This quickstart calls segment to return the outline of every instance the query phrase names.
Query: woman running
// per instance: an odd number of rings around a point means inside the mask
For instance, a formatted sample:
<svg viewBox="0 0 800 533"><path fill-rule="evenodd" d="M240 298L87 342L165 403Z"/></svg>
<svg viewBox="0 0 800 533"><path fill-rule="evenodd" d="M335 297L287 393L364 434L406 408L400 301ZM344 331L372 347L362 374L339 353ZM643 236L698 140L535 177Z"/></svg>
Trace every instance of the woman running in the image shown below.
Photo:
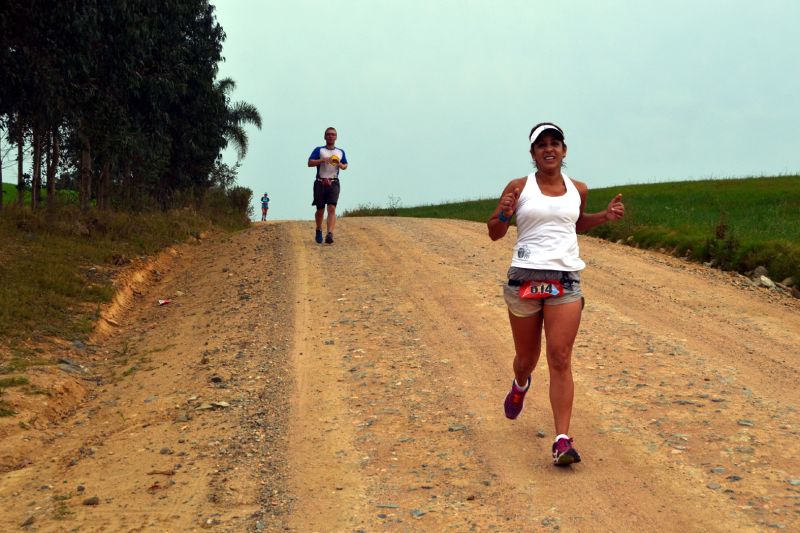
<svg viewBox="0 0 800 533"><path fill-rule="evenodd" d="M516 214L518 234L504 292L516 351L513 366L515 378L504 402L505 416L515 420L522 410L525 395L531 386L531 375L539 360L543 331L546 338L546 354L550 378L549 396L554 419L556 437L552 447L554 465L565 465L580 462L581 458L569 436L569 427L572 411L574 391L571 363L572 348L578 331L584 301L580 287L580 272L586 266L579 256L577 234L607 222L621 219L625 214L619 193L603 212L588 214L584 212L588 188L584 183L571 179L561 171L567 152L563 131L553 123L540 123L529 133L530 151L536 170L528 176L512 180L504 189L497 207L487 222L489 236L495 241L506 235L512 216Z"/></svg>

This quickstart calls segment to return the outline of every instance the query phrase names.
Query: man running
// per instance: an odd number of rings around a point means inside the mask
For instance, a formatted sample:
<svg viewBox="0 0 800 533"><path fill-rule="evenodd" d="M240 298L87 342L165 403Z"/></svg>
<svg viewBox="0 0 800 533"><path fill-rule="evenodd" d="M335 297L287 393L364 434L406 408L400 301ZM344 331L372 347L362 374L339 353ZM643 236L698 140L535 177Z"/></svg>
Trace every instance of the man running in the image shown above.
<svg viewBox="0 0 800 533"><path fill-rule="evenodd" d="M315 148L308 159L308 167L317 167L315 180L313 188L313 200L312 205L316 206L315 218L316 226L315 239L317 243L322 243L322 223L327 205L327 233L324 241L331 245L334 241L333 235L336 219L336 208L340 191L340 187L338 175L340 170L347 169L348 164L344 150L335 146L337 132L335 128L330 127L325 130L324 136L326 144Z"/></svg>
<svg viewBox="0 0 800 533"><path fill-rule="evenodd" d="M261 221L265 221L267 216L269 204L269 198L267 193L265 192L263 196L261 197L262 217Z"/></svg>

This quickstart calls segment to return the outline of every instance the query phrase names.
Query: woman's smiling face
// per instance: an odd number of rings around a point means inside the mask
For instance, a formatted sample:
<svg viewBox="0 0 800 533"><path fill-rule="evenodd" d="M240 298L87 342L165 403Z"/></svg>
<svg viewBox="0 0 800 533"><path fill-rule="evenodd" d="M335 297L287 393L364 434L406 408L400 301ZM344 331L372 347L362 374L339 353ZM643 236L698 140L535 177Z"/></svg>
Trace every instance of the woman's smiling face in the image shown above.
<svg viewBox="0 0 800 533"><path fill-rule="evenodd" d="M560 169L564 158L567 152L567 148L563 141L549 131L544 131L531 146L531 154L538 170L549 170Z"/></svg>

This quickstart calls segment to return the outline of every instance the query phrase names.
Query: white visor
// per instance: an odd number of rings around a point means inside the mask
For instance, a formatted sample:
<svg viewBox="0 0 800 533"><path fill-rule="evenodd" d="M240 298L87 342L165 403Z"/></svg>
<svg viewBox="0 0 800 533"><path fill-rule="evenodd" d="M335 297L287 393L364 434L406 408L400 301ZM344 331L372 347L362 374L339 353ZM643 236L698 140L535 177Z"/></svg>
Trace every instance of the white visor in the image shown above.
<svg viewBox="0 0 800 533"><path fill-rule="evenodd" d="M553 124L542 124L533 131L530 137L530 144L533 144L536 140L544 131L549 130L553 130L558 131L563 138L563 131L558 127Z"/></svg>

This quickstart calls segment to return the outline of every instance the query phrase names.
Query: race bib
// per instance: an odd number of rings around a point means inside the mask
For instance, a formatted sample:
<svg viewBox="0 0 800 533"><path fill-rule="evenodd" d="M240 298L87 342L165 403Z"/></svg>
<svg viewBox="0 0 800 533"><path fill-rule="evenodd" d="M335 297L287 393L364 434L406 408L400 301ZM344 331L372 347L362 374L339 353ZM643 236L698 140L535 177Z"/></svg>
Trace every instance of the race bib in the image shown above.
<svg viewBox="0 0 800 533"><path fill-rule="evenodd" d="M520 298L527 299L540 299L563 295L564 291L562 284L559 280L537 280L535 281L524 281L520 287L519 292Z"/></svg>

